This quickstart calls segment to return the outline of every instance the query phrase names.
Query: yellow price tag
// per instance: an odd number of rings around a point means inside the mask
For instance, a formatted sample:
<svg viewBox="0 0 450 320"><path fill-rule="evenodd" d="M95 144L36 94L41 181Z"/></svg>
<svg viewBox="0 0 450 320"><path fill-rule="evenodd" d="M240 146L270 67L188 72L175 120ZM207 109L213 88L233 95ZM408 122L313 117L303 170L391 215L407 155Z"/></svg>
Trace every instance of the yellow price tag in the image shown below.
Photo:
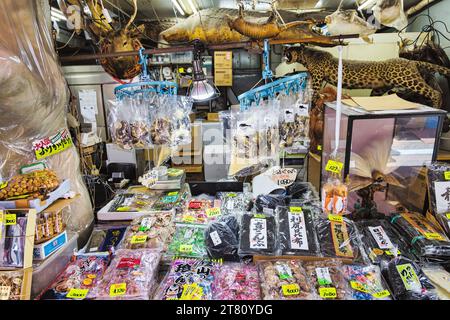
<svg viewBox="0 0 450 320"><path fill-rule="evenodd" d="M329 299L335 299L337 296L336 288L332 287L326 288L321 287L323 288L319 288L319 294L322 298Z"/></svg>
<svg viewBox="0 0 450 320"><path fill-rule="evenodd" d="M6 181L4 182L0 182L0 189L1 189L5 188L8 184L8 182Z"/></svg>
<svg viewBox="0 0 450 320"><path fill-rule="evenodd" d="M432 240L444 241L445 240L442 235L441 235L438 233L430 233L426 232L425 234L424 232L424 235L427 239Z"/></svg>
<svg viewBox="0 0 450 320"><path fill-rule="evenodd" d="M450 171L446 171L445 170L444 175L445 180L450 180Z"/></svg>
<svg viewBox="0 0 450 320"><path fill-rule="evenodd" d="M385 290L372 294L373 297L379 299L384 298L390 296L390 294L388 290Z"/></svg>
<svg viewBox="0 0 450 320"><path fill-rule="evenodd" d="M384 252L388 255L394 255L393 252L392 252L389 250L385 250ZM400 255L401 254L400 250L397 249L397 255Z"/></svg>
<svg viewBox="0 0 450 320"><path fill-rule="evenodd" d="M293 213L300 213L302 212L302 208L300 207L290 207L290 212Z"/></svg>
<svg viewBox="0 0 450 320"><path fill-rule="evenodd" d="M16 214L5 214L5 225L16 225Z"/></svg>
<svg viewBox="0 0 450 320"><path fill-rule="evenodd" d="M112 284L110 287L110 296L113 297L123 295L125 294L127 289L126 287L126 283L121 283L117 284Z"/></svg>
<svg viewBox="0 0 450 320"><path fill-rule="evenodd" d="M183 291L180 300L201 300L201 299L203 295L203 288L198 285L197 283L192 283L194 284L187 284L183 285Z"/></svg>
<svg viewBox="0 0 450 320"><path fill-rule="evenodd" d="M343 221L343 217L339 215L329 214L328 217L329 220L335 222L342 223Z"/></svg>
<svg viewBox="0 0 450 320"><path fill-rule="evenodd" d="M178 195L178 192L176 191L174 192L170 192L166 195L170 196L174 196Z"/></svg>
<svg viewBox="0 0 450 320"><path fill-rule="evenodd" d="M300 292L300 288L298 284L294 283L292 284L286 284L282 285L282 292L284 296L289 296L298 295Z"/></svg>
<svg viewBox="0 0 450 320"><path fill-rule="evenodd" d="M194 216L187 215L183 217L183 221L185 222L192 223L196 221L194 220L196 220Z"/></svg>
<svg viewBox="0 0 450 320"><path fill-rule="evenodd" d="M193 245L180 245L179 248L179 252L182 253L186 253L188 254L192 252L193 250Z"/></svg>
<svg viewBox="0 0 450 320"><path fill-rule="evenodd" d="M66 298L74 299L78 299L80 300L85 299L89 291L89 289L80 289L72 288L72 290L71 288L66 296Z"/></svg>
<svg viewBox="0 0 450 320"><path fill-rule="evenodd" d="M131 244L140 244L145 243L147 239L147 235L134 235L136 236L132 236L131 240Z"/></svg>
<svg viewBox="0 0 450 320"><path fill-rule="evenodd" d="M359 282L355 281L350 281L350 284L353 289L361 292L368 293L367 287Z"/></svg>
<svg viewBox="0 0 450 320"><path fill-rule="evenodd" d="M450 213L447 213L446 216L449 221L450 219Z"/></svg>
<svg viewBox="0 0 450 320"><path fill-rule="evenodd" d="M318 151L321 151L322 150L322 146L320 145L318 145L317 148Z"/></svg>
<svg viewBox="0 0 450 320"><path fill-rule="evenodd" d="M328 160L327 164L325 168L326 171L328 171L339 174L342 171L343 165L344 164L338 161L332 160Z"/></svg>
<svg viewBox="0 0 450 320"><path fill-rule="evenodd" d="M256 218L260 218L264 219L267 217L263 214L254 214L254 216L252 217Z"/></svg>
<svg viewBox="0 0 450 320"><path fill-rule="evenodd" d="M213 208L209 208L206 210L206 214L209 218L219 216L221 215L221 211L219 207L215 207Z"/></svg>

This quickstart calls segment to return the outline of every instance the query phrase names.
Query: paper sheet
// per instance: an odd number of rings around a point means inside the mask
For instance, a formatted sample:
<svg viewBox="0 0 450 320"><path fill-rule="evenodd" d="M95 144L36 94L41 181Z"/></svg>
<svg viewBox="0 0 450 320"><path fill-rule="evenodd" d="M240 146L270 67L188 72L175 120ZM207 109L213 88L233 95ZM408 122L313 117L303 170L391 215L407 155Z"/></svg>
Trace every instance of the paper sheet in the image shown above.
<svg viewBox="0 0 450 320"><path fill-rule="evenodd" d="M352 97L352 99L343 99L342 102L350 106L354 107L358 107L368 111L375 111L398 110L403 110L416 109L420 107L420 105L416 103L410 102L399 97L395 93L390 95L375 97Z"/></svg>

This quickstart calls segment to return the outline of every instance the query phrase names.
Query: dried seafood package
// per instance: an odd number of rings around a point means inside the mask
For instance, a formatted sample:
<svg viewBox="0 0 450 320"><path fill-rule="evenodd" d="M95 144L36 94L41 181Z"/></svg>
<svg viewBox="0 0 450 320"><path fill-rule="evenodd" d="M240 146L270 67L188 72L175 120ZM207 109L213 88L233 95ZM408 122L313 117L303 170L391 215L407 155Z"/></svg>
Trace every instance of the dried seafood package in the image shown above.
<svg viewBox="0 0 450 320"><path fill-rule="evenodd" d="M212 289L212 285L218 269L221 266L217 262L208 260L186 259L177 259L172 262L170 269L158 288L154 298L156 300L213 300Z"/></svg>
<svg viewBox="0 0 450 320"><path fill-rule="evenodd" d="M14 211L13 215L15 220L13 224L5 223L9 212L7 210L2 214L1 210L0 212L0 269L6 269L23 268L25 261L25 247L29 241L28 245L32 244L34 240L34 235L29 240L27 237L27 225L28 221L27 212Z"/></svg>
<svg viewBox="0 0 450 320"><path fill-rule="evenodd" d="M436 292L438 296L441 300L450 300L450 273L443 268L442 266L434 264L422 266L422 270L427 277L436 288Z"/></svg>
<svg viewBox="0 0 450 320"><path fill-rule="evenodd" d="M316 232L314 225L314 215L309 208L303 208L299 206L292 205L289 207L279 207L276 209L278 217L278 223L279 229L278 233L281 253L281 255L316 256L320 254L319 246L317 241Z"/></svg>
<svg viewBox="0 0 450 320"><path fill-rule="evenodd" d="M378 266L370 265L366 266L354 265L344 265L344 275L350 287L351 298L357 300L391 300L392 298L390 293L387 289L383 282L380 269Z"/></svg>
<svg viewBox="0 0 450 320"><path fill-rule="evenodd" d="M314 289L311 285L305 270L299 260L278 260L276 261L266 261L258 263L260 274L262 297L265 300L288 300L292 299L297 300L311 300L315 299Z"/></svg>
<svg viewBox="0 0 450 320"><path fill-rule="evenodd" d="M251 111L256 113L257 117L258 147L258 153L259 161L262 166L272 166L277 165L279 152L279 134L278 121L279 109L272 101L268 101L265 105L258 106L252 109Z"/></svg>
<svg viewBox="0 0 450 320"><path fill-rule="evenodd" d="M328 299L345 300L350 297L350 289L346 281L342 270L343 266L341 262L335 259L328 260L305 262L304 266L310 282L315 287L315 292L319 299L323 300Z"/></svg>
<svg viewBox="0 0 450 320"><path fill-rule="evenodd" d="M153 205L156 199L153 196L142 193L143 194L135 193L123 193L116 195L112 204L109 209L109 211L114 212L142 212L151 211Z"/></svg>
<svg viewBox="0 0 450 320"><path fill-rule="evenodd" d="M158 198L154 203L152 206L152 210L163 211L167 211L171 210L179 205L182 200L183 195L182 192L178 191L168 191L166 192L165 192L160 196Z"/></svg>
<svg viewBox="0 0 450 320"><path fill-rule="evenodd" d="M316 228L318 240L320 244L321 252L325 257L341 258L350 259L354 262L359 263L365 263L367 260L364 251L361 250L360 241L360 236L353 222L341 216L329 215L328 219L320 218L317 222Z"/></svg>
<svg viewBox="0 0 450 320"><path fill-rule="evenodd" d="M384 261L380 265L382 272L384 278L387 282L395 299L400 300L439 300L434 291L435 288L416 263L404 257L400 256L393 259L388 262Z"/></svg>
<svg viewBox="0 0 450 320"><path fill-rule="evenodd" d="M158 248L162 249L162 252L166 252L174 234L175 230L175 226L172 212L154 212L154 213L143 216L133 220L127 230L123 240L120 245L120 248L129 249L154 248Z"/></svg>
<svg viewBox="0 0 450 320"><path fill-rule="evenodd" d="M232 262L222 264L218 269L214 277L213 288L213 300L261 300L260 289L260 283L257 266L253 264L236 263Z"/></svg>
<svg viewBox="0 0 450 320"><path fill-rule="evenodd" d="M222 217L217 221L209 223L205 231L205 237L206 249L210 258L215 259L220 259L232 261L238 261L239 259L238 253L239 243L239 226L238 219L233 215L227 215Z"/></svg>
<svg viewBox="0 0 450 320"><path fill-rule="evenodd" d="M180 224L176 224L176 230L171 243L169 244L168 253L171 256L177 256L199 258L205 258L207 255L205 240L205 225L185 224Z"/></svg>
<svg viewBox="0 0 450 320"><path fill-rule="evenodd" d="M449 194L450 182L445 178L450 176L450 165L445 163L433 162L427 166L428 191L430 202L430 210L448 237L450 237L450 192Z"/></svg>
<svg viewBox="0 0 450 320"><path fill-rule="evenodd" d="M414 260L414 255L412 254L410 246L408 244L387 219L370 219L368 220L361 220L355 223L362 237L361 238L362 246L372 263L378 264L383 260L389 260L398 255L402 255Z"/></svg>
<svg viewBox="0 0 450 320"><path fill-rule="evenodd" d="M85 249L85 253L103 252L107 251L114 250L118 247L126 231L127 227L109 226L105 226L101 226L95 227L87 244Z"/></svg>
<svg viewBox="0 0 450 320"><path fill-rule="evenodd" d="M239 255L275 255L277 252L277 223L275 215L271 214L262 214L244 213L241 218L240 233Z"/></svg>
<svg viewBox="0 0 450 320"><path fill-rule="evenodd" d="M197 224L207 224L209 220L214 220L216 216L220 215L220 204L214 200L204 199L191 199L188 203L186 207L183 212L177 214L175 218L176 222L190 223Z"/></svg>
<svg viewBox="0 0 450 320"><path fill-rule="evenodd" d="M448 261L450 258L450 242L448 238L428 220L422 215L418 213L403 213L392 217L391 222L411 245L412 251L415 255L427 261L436 262Z"/></svg>
<svg viewBox="0 0 450 320"><path fill-rule="evenodd" d="M222 215L234 214L239 213L245 212L251 200L251 195L246 194L242 192L218 192L216 195L217 199L219 199L221 203L221 211Z"/></svg>
<svg viewBox="0 0 450 320"><path fill-rule="evenodd" d="M109 129L112 142L125 149L130 149L133 147L131 134L130 117L130 110L127 110L127 105L122 101L108 101L108 105L109 113L108 117Z"/></svg>
<svg viewBox="0 0 450 320"><path fill-rule="evenodd" d="M155 287L158 268L161 256L160 249L139 249L133 250L119 249L104 275L95 288L94 293L99 300L148 300Z"/></svg>
<svg viewBox="0 0 450 320"><path fill-rule="evenodd" d="M74 299L78 300L89 299L95 299L95 294L94 289L105 272L110 261L110 255L107 253L99 253L101 254L89 255L91 254L73 256L71 261L50 286L39 295L38 299L43 300L53 300Z"/></svg>
<svg viewBox="0 0 450 320"><path fill-rule="evenodd" d="M22 300L29 299L29 297L24 296L23 290L24 276L26 271L22 270L6 271L0 271L0 300Z"/></svg>

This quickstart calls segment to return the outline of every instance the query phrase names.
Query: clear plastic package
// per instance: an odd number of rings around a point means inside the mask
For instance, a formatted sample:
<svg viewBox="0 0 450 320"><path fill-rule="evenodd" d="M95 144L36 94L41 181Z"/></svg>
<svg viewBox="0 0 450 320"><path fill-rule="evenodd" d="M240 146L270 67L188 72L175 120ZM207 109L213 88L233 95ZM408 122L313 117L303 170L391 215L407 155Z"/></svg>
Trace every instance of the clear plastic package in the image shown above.
<svg viewBox="0 0 450 320"><path fill-rule="evenodd" d="M142 193L121 193L123 194L118 194L114 197L113 202L109 209L110 212L140 212L151 211L154 204L156 200L154 196Z"/></svg>
<svg viewBox="0 0 450 320"><path fill-rule="evenodd" d="M36 299L43 300L51 300L74 299L80 300L85 299L95 299L95 288L98 282L102 277L106 270L111 258L109 253L100 253L94 255L90 254L74 255L69 263L66 267L58 276L53 283L40 294Z"/></svg>
<svg viewBox="0 0 450 320"><path fill-rule="evenodd" d="M176 230L171 242L168 248L168 254L171 256L192 257L195 258L205 258L207 255L205 240L205 225L185 224L176 224Z"/></svg>
<svg viewBox="0 0 450 320"><path fill-rule="evenodd" d="M14 211L15 216L15 224L10 224L6 225L2 220L0 224L0 269L8 269L23 268L26 259L25 256L25 247L28 245L33 244L34 240L34 235L31 236L31 240L27 235L27 223L28 225L27 211L22 212L18 211ZM5 210L4 215L0 214L0 218L3 220L9 212Z"/></svg>
<svg viewBox="0 0 450 320"><path fill-rule="evenodd" d="M108 103L108 108L109 112L108 117L109 130L112 142L125 149L131 149L133 146L131 134L130 117L130 109L128 105L123 101L114 101L110 100Z"/></svg>
<svg viewBox="0 0 450 320"><path fill-rule="evenodd" d="M353 222L345 217L330 215L328 219L321 218L317 220L316 230L317 232L317 237L320 244L321 253L326 257L341 258L349 259L356 263L364 263L368 261L364 251L361 249L360 236ZM330 220L336 218L338 220Z"/></svg>
<svg viewBox="0 0 450 320"><path fill-rule="evenodd" d="M107 252L105 251L115 250L119 245L125 233L127 228L125 226L101 225L95 227L92 232L87 244L84 249L84 253Z"/></svg>
<svg viewBox="0 0 450 320"><path fill-rule="evenodd" d="M427 165L427 182L429 199L430 207L429 209L441 226L446 233L447 237L450 237L450 216L448 213L448 203L444 201L440 198L439 204L437 201L436 192L440 192L440 190L446 190L447 186L450 186L450 182L445 178L446 173L450 172L450 165L446 163L436 162ZM441 197L445 196L445 191L443 195L439 194Z"/></svg>
<svg viewBox="0 0 450 320"><path fill-rule="evenodd" d="M320 201L319 195L312 184L309 182L303 182L295 181L295 182L286 188L287 192L287 196L288 195L293 199L303 201Z"/></svg>
<svg viewBox="0 0 450 320"><path fill-rule="evenodd" d="M0 271L0 288L2 288L1 293L1 300L29 300L29 293L27 294L23 288L25 279L25 269L20 269L18 270Z"/></svg>
<svg viewBox="0 0 450 320"><path fill-rule="evenodd" d="M311 285L304 268L299 260L271 260L258 262L261 283L262 297L265 300L288 300L292 299L297 300L315 300L314 288Z"/></svg>
<svg viewBox="0 0 450 320"><path fill-rule="evenodd" d="M171 210L176 207L179 206L182 201L182 199L183 195L181 191L166 191L168 192L163 192L152 205L152 210L162 211L166 211Z"/></svg>
<svg viewBox="0 0 450 320"><path fill-rule="evenodd" d="M328 179L328 181L323 185L322 190L322 209L326 215L331 214L343 215L347 214L348 186L342 182L338 179Z"/></svg>
<svg viewBox="0 0 450 320"><path fill-rule="evenodd" d="M260 283L257 266L253 264L249 264L229 262L221 265L214 276L213 289L213 300L261 300L260 289Z"/></svg>
<svg viewBox="0 0 450 320"><path fill-rule="evenodd" d="M374 265L363 266L359 265L344 265L344 275L350 287L351 298L357 300L391 300L392 297L389 291L384 284L379 267Z"/></svg>
<svg viewBox="0 0 450 320"><path fill-rule="evenodd" d="M422 266L422 270L428 279L429 279L436 289L436 293L440 300L450 300L450 273L441 266L436 264Z"/></svg>
<svg viewBox="0 0 450 320"><path fill-rule="evenodd" d="M315 218L313 213L307 208L303 208L299 206L292 205L288 207L277 207L278 225L279 226L278 233L281 255L313 256L317 256L321 253L317 239L314 221Z"/></svg>
<svg viewBox="0 0 450 320"><path fill-rule="evenodd" d="M349 299L350 295L350 289L345 279L343 272L343 266L341 262L335 259L329 259L325 260L304 262L306 273L309 278L310 283L314 286L316 295L319 299L323 300L327 299L344 300Z"/></svg>
<svg viewBox="0 0 450 320"><path fill-rule="evenodd" d="M215 195L221 202L221 211L222 215L226 215L231 214L245 212L251 199L250 196L242 192L219 192Z"/></svg>
<svg viewBox="0 0 450 320"><path fill-rule="evenodd" d="M183 212L179 213L175 216L175 221L178 222L200 224L207 224L211 220L215 219L216 215L220 215L220 205L213 200L201 199L191 199L188 203ZM212 208L217 208L219 210L211 211Z"/></svg>
<svg viewBox="0 0 450 320"><path fill-rule="evenodd" d="M120 249L116 251L115 256L107 270L94 291L97 300L148 300L153 293L155 286L158 267L161 257L161 251L158 249L138 249L134 250Z"/></svg>
<svg viewBox="0 0 450 320"><path fill-rule="evenodd" d="M388 262L384 261L380 264L381 270L384 278L387 282L393 295L396 300L439 300L434 291L435 288L416 263L403 256L398 256Z"/></svg>
<svg viewBox="0 0 450 320"><path fill-rule="evenodd" d="M131 222L119 247L126 249L158 248L160 248L163 253L167 251L169 243L171 242L175 229L175 225L172 212L156 212L137 218Z"/></svg>
<svg viewBox="0 0 450 320"><path fill-rule="evenodd" d="M239 255L275 255L278 249L277 238L277 223L275 215L271 214L266 214L244 213L241 218L240 231Z"/></svg>
<svg viewBox="0 0 450 320"><path fill-rule="evenodd" d="M154 298L156 300L213 300L212 289L212 285L219 266L218 262L208 260L188 259L175 259L171 264L170 269L156 291Z"/></svg>
<svg viewBox="0 0 450 320"><path fill-rule="evenodd" d="M259 161L262 166L273 166L278 164L279 147L280 143L278 123L277 119L279 114L279 108L269 101L264 105L258 106L251 111L256 113L258 116L257 124L258 140L258 153Z"/></svg>
<svg viewBox="0 0 450 320"><path fill-rule="evenodd" d="M239 223L237 217L233 215L225 215L217 221L209 223L205 231L205 239L206 249L210 258L215 259L221 259L235 261L239 259L238 253L239 243Z"/></svg>
<svg viewBox="0 0 450 320"><path fill-rule="evenodd" d="M274 210L279 206L288 206L291 200L290 196L288 196L280 194L269 194L265 195L258 195L255 200L254 203L255 208L257 212L274 213Z"/></svg>

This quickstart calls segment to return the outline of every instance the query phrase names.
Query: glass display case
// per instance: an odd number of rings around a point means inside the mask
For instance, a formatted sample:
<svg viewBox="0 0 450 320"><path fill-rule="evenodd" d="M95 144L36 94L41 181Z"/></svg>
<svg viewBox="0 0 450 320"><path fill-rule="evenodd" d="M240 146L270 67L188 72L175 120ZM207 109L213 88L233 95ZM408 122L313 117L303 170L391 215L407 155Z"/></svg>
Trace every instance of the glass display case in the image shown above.
<svg viewBox="0 0 450 320"><path fill-rule="evenodd" d="M349 182L349 192L347 204L348 211L354 219L370 217L395 211L397 206L405 206L408 210L424 210L426 192L417 191L423 181L425 181L424 165L435 160L438 148L442 124L446 112L441 110L419 105L417 109L381 111L370 111L342 104L339 141L337 149L335 140L336 118L336 103L328 103L325 108L324 119L324 137L321 164L321 182L322 186L331 176L331 172L325 169L329 159L336 159L343 164L340 180Z"/></svg>

